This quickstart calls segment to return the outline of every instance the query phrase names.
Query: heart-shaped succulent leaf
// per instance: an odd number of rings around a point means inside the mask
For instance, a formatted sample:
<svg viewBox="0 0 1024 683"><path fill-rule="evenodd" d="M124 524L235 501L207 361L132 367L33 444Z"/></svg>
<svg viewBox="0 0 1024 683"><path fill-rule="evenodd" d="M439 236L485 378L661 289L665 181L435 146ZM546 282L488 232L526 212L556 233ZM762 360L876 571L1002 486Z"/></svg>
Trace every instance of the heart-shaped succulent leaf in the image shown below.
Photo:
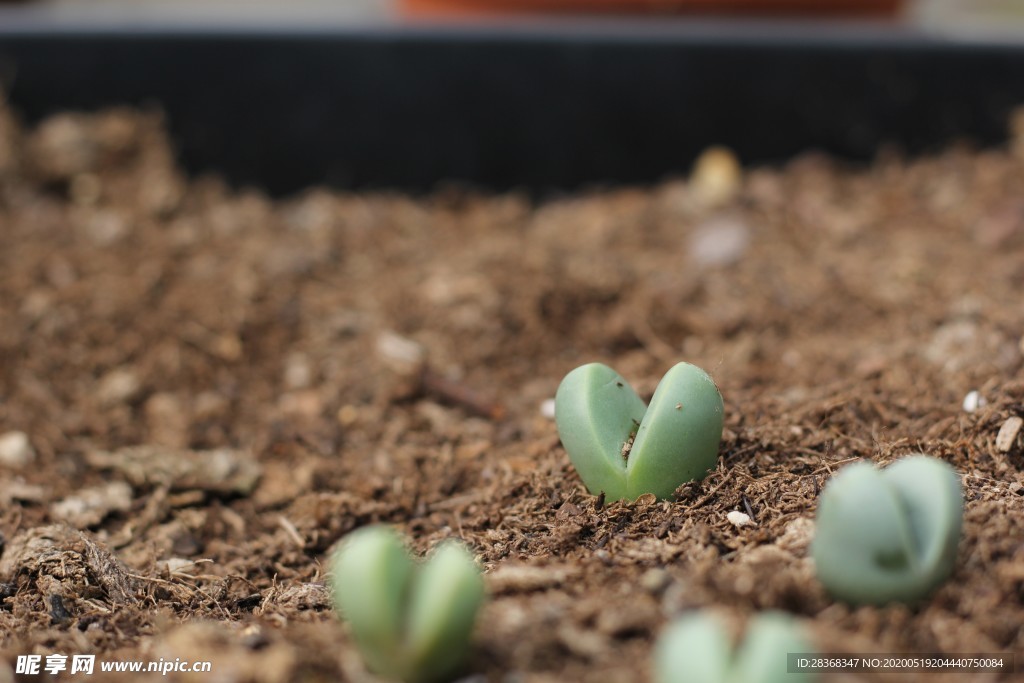
<svg viewBox="0 0 1024 683"><path fill-rule="evenodd" d="M734 649L724 626L715 616L705 613L697 613L680 619L668 627L659 639L655 649L654 666L657 683L772 683L797 680L806 681L813 679L813 675L788 673L788 653L810 653L814 651L793 619L782 612L765 612L756 616L748 623L744 639L738 648Z"/></svg>
<svg viewBox="0 0 1024 683"><path fill-rule="evenodd" d="M713 381L702 369L688 363L678 363L661 379L648 408L624 379L607 365L592 363L575 369L564 378L556 393L555 416L560 438L573 464L587 488L595 494L603 491L609 500L634 499L648 492L667 500L682 483L703 478L715 465L722 433L724 409L721 395Z"/></svg>
<svg viewBox="0 0 1024 683"><path fill-rule="evenodd" d="M915 455L903 459L882 470L864 461L843 468L825 487L818 506L815 535L811 549L818 577L833 596L855 604L882 604L894 601L912 602L924 598L949 577L954 567L963 518L963 497L959 477L948 463L925 455Z"/></svg>
<svg viewBox="0 0 1024 683"><path fill-rule="evenodd" d="M483 582L476 564L471 556L461 544L447 541L441 545L414 578L407 624L406 642L407 656L414 665L415 679L419 681L436 681L444 679L461 665L467 655L476 615L484 596Z"/></svg>
<svg viewBox="0 0 1024 683"><path fill-rule="evenodd" d="M368 668L381 675L410 683L432 683L444 680L456 672L465 660L477 611L483 599L483 581L472 556L457 542L444 542L422 566L413 561L397 533L382 527L368 527L350 534L333 559L333 586L336 607L342 617L348 622Z"/></svg>

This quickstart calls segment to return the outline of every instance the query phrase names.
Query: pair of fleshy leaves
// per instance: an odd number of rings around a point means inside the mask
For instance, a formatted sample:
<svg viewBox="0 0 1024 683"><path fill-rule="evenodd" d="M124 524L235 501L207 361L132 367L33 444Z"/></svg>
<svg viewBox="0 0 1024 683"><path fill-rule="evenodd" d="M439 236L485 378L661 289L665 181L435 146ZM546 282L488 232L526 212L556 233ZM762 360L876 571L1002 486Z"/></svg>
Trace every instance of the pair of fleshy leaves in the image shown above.
<svg viewBox="0 0 1024 683"><path fill-rule="evenodd" d="M397 533L383 527L368 527L352 533L337 552L332 563L334 598L339 615L348 622L368 668L381 675L408 683L437 683L456 673L465 660L476 615L484 596L483 579L473 558L461 544L451 541L442 543L425 563L414 562Z"/></svg>
<svg viewBox="0 0 1024 683"><path fill-rule="evenodd" d="M575 369L564 378L556 393L555 416L560 438L576 470L591 494L603 492L608 500L633 499L650 492L661 499L670 498L679 486L689 481L702 479L716 464L723 425L724 406L720 391L706 372L689 363L677 363L661 380L648 407L623 378L607 365L592 363Z"/></svg>
<svg viewBox="0 0 1024 683"><path fill-rule="evenodd" d="M723 624L715 616L702 612L683 617L669 626L659 639L654 656L654 668L657 683L781 683L787 681L812 679L810 675L789 673L788 654L793 653L812 653L813 649L793 619L784 613L771 611L758 614L748 624L742 642L735 649Z"/></svg>
<svg viewBox="0 0 1024 683"><path fill-rule="evenodd" d="M819 503L812 552L818 578L833 596L855 604L882 604L894 601L911 602L924 598L949 577L954 568L963 519L963 496L959 478L949 463L924 455L917 455L904 458L882 470L866 462L855 463L842 469L825 487Z"/></svg>

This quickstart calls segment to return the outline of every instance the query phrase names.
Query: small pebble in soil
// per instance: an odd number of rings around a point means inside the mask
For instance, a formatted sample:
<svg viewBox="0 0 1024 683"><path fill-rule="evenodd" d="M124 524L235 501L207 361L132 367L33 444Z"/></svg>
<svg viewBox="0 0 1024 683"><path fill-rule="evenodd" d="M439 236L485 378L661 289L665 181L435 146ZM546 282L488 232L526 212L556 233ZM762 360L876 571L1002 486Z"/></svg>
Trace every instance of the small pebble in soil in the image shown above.
<svg viewBox="0 0 1024 683"><path fill-rule="evenodd" d="M25 467L33 461L36 455L27 435L20 431L11 431L0 435L0 465L11 468L18 468Z"/></svg>
<svg viewBox="0 0 1024 683"><path fill-rule="evenodd" d="M728 521L738 528L752 524L751 518L745 513L737 511L732 511L727 514Z"/></svg>
<svg viewBox="0 0 1024 683"><path fill-rule="evenodd" d="M648 570L641 576L639 581L640 587L649 593L654 594L658 593L665 589L671 583L672 579L671 575L664 569L659 567L655 567Z"/></svg>
<svg viewBox="0 0 1024 683"><path fill-rule="evenodd" d="M988 401L976 390L972 390L963 398L962 407L965 412L972 413L976 412L980 408L986 405Z"/></svg>
<svg viewBox="0 0 1024 683"><path fill-rule="evenodd" d="M550 398L543 401L540 406L540 414L545 418L550 419L554 419L555 415L555 400Z"/></svg>
<svg viewBox="0 0 1024 683"><path fill-rule="evenodd" d="M283 376L284 384L290 389L305 389L310 387L313 383L314 379L314 375L312 363L307 355L299 352L293 352L286 358Z"/></svg>
<svg viewBox="0 0 1024 683"><path fill-rule="evenodd" d="M336 416L338 423L344 427L350 427L356 424L360 418L360 412L358 406L347 404L340 407Z"/></svg>
<svg viewBox="0 0 1024 683"><path fill-rule="evenodd" d="M421 372L426 359L426 351L418 342L391 332L384 332L377 338L376 349L379 358L395 371L403 375L411 375Z"/></svg>
<svg viewBox="0 0 1024 683"><path fill-rule="evenodd" d="M97 400L104 406L109 407L129 401L141 391L142 385L140 378L135 371L127 367L120 367L106 373L99 381L96 391Z"/></svg>
<svg viewBox="0 0 1024 683"><path fill-rule="evenodd" d="M691 260L701 266L728 266L740 261L747 250L750 240L750 230L743 220L735 216L721 215L709 219L699 225L689 239L688 250Z"/></svg>
<svg viewBox="0 0 1024 683"><path fill-rule="evenodd" d="M730 149L719 146L712 146L705 150L695 162L690 178L690 188L694 199L701 207L710 208L724 205L733 199L739 191L742 183L742 169L736 156Z"/></svg>
<svg viewBox="0 0 1024 683"><path fill-rule="evenodd" d="M1006 453L1011 450L1024 424L1024 419L1018 416L1013 416L1006 419L1002 425L996 437L996 448L999 452Z"/></svg>

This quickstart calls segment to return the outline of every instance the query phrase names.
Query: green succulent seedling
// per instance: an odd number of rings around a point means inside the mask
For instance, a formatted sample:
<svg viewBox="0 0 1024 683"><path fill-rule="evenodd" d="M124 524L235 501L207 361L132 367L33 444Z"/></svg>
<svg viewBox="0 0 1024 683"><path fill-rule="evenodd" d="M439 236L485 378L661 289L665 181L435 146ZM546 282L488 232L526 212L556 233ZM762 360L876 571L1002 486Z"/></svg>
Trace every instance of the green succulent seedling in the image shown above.
<svg viewBox="0 0 1024 683"><path fill-rule="evenodd" d="M723 624L713 615L703 612L681 618L664 631L655 647L654 659L655 679L657 683L781 683L787 681L809 681L816 677L810 674L787 673L789 668L788 653L813 653L814 649L807 641L798 625L789 615L779 612L762 612L748 623L744 639L735 649Z"/></svg>
<svg viewBox="0 0 1024 683"><path fill-rule="evenodd" d="M949 577L954 567L963 518L963 496L959 477L948 463L925 455L913 455L880 470L866 461L844 467L825 487L818 506L815 536L811 548L818 578L833 596L854 604L882 604L894 601L911 602L924 598Z"/></svg>
<svg viewBox="0 0 1024 683"><path fill-rule="evenodd" d="M560 384L555 397L555 417L561 441L580 477L591 493L603 492L609 500L633 499L650 492L662 499L670 498L678 487L685 482L702 479L716 464L723 426L724 404L719 390L709 375L694 365L682 362L670 369L660 382L648 407L619 374L605 364L591 363L572 370Z"/></svg>
<svg viewBox="0 0 1024 683"><path fill-rule="evenodd" d="M476 615L484 597L483 580L475 561L461 543L443 542L425 563L418 564L409 555L400 537L392 530L382 527L368 527L352 533L343 543L332 562L335 605L342 618L348 622L368 668L380 675L409 683L440 683L455 674L465 661Z"/></svg>

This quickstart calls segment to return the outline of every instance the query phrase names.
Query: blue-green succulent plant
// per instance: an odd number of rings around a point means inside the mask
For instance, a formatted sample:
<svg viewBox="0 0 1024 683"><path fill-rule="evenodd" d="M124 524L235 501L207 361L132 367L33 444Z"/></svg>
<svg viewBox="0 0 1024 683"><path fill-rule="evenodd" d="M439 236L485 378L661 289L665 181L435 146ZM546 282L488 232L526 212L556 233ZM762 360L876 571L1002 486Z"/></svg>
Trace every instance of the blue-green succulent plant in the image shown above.
<svg viewBox="0 0 1024 683"><path fill-rule="evenodd" d="M380 675L407 683L441 683L459 671L466 658L476 615L484 597L483 579L474 559L462 545L456 542L443 542L424 563L419 564L410 557L400 537L392 530L382 527L367 527L351 534L342 544L332 561L332 581L335 603L340 616L348 622L368 668Z"/></svg>
<svg viewBox="0 0 1024 683"><path fill-rule="evenodd" d="M954 568L963 520L963 496L959 477L948 463L924 454L904 458L882 470L867 462L855 463L840 470L823 490L818 507L815 534L811 548L818 578L833 596L853 604L882 604L895 601L913 602L924 598L949 577Z"/></svg>
<svg viewBox="0 0 1024 683"><path fill-rule="evenodd" d="M724 409L722 396L711 377L701 369L689 363L677 363L661 380L648 406L619 374L605 364L591 363L572 370L560 384L555 397L555 417L561 441L581 479L591 493L604 493L608 500L634 499L649 492L661 499L669 499L679 486L689 481L702 479L716 465L723 427Z"/></svg>

